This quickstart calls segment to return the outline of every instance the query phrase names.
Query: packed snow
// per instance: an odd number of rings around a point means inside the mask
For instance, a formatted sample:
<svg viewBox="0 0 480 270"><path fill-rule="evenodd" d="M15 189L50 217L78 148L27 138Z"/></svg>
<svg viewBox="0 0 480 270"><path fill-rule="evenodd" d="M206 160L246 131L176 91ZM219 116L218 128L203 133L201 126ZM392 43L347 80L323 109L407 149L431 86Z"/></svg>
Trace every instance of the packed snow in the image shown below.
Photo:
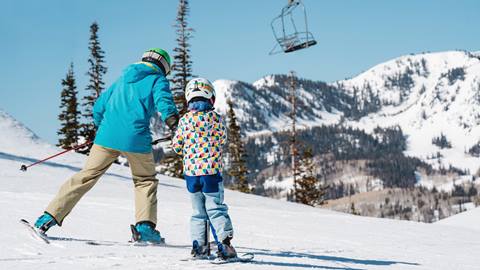
<svg viewBox="0 0 480 270"><path fill-rule="evenodd" d="M0 203L2 211L0 242L0 269L204 269L213 267L217 269L454 269L477 269L480 262L477 252L480 248L480 234L471 231L441 224L428 224L354 216L282 201L227 190L225 195L235 227L235 237L233 242L239 252L253 252L256 260L247 264L240 263L214 266L205 261L187 262L181 260L188 257L190 252L189 227L190 204L189 197L182 180L159 175L159 218L158 227L170 247L138 247L126 245L130 237L129 224L134 223L133 190L129 168L114 164L99 182L79 203L65 221L62 227L54 227L49 232L50 237L63 237L63 240L54 240L48 245L32 238L24 227L19 223L19 219L25 218L33 222L42 212L61 184L82 167L85 157L79 154L71 153L21 172L20 165L30 163L43 156L55 153L58 149L43 142L21 124L2 112L0 122L2 141L0 145L0 170L2 182L0 189ZM87 240L107 241L109 245L92 246L85 244Z"/></svg>
<svg viewBox="0 0 480 270"><path fill-rule="evenodd" d="M456 227L459 229L465 228L467 229L480 230L480 207L477 207L477 208L464 212L439 221L436 224L446 225Z"/></svg>

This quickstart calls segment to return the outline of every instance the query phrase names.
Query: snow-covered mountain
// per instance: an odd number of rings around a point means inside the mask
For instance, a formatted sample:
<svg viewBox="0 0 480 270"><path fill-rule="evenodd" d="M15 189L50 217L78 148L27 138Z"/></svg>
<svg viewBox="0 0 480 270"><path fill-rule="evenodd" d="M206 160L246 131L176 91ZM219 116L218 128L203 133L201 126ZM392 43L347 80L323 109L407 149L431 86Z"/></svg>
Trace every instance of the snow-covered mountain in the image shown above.
<svg viewBox="0 0 480 270"><path fill-rule="evenodd" d="M252 84L238 81L220 80L215 81L214 85L217 93L217 97L215 106L218 111L225 114L227 110L227 100L231 98L238 119L246 132L250 134L261 132L268 132L285 130L289 128L290 96L289 88L290 82L290 78L285 75L270 75ZM337 88L322 82L317 82L306 80L299 80L297 94L296 92L297 112L300 126L306 126L317 125L320 123L330 123L339 122L340 116L349 111L352 100L347 94L341 91L337 91Z"/></svg>
<svg viewBox="0 0 480 270"><path fill-rule="evenodd" d="M376 126L386 127L399 125L407 137L408 146L405 155L417 157L438 169L452 166L469 171L470 176L476 174L480 166L480 146L471 150L480 140L480 59L479 52L449 51L447 52L414 54L400 57L378 65L350 79L329 83L300 80L297 101L299 105L297 109L300 128L341 123L348 126L357 127L371 134ZM289 129L288 115L290 111L289 92L289 78L284 75L270 75L250 84L244 82L220 80L214 83L218 92L217 109L223 113L226 109L226 99L231 97L238 117L246 133L250 135ZM431 141L442 138L446 141L443 149ZM432 185L431 179L423 178L424 185ZM451 187L452 181L441 184Z"/></svg>
<svg viewBox="0 0 480 270"><path fill-rule="evenodd" d="M188 233L188 224L191 208L187 192L182 180L159 175L159 217L158 228L172 247L138 247L125 245L130 236L129 224L134 222L134 201L129 168L114 164L96 186L82 199L60 227L54 227L49 232L50 236L64 238L47 245L33 239L18 221L21 217L34 221L64 181L82 167L85 157L75 153L69 153L23 172L18 169L22 163L31 162L58 149L43 142L20 123L1 111L0 116L0 173L2 184L0 188L1 228L0 241L0 269L187 269L212 268L206 261L188 262L181 260L189 256L190 244ZM239 252L253 252L256 260L249 264L215 266L216 269L333 269L478 269L480 258L474 253L480 249L480 236L475 229L461 228L456 220L449 224L428 224L354 216L227 190L225 198L229 205L236 232L233 242ZM94 246L84 244L89 240L107 241L107 245ZM478 223L480 218L478 210L468 217L470 221Z"/></svg>
<svg viewBox="0 0 480 270"><path fill-rule="evenodd" d="M349 124L370 131L377 125L384 126L399 125L408 137L408 149L406 154L418 157L437 167L441 163L445 168L450 164L458 168L469 169L471 174L476 174L480 164L480 158L464 153L480 141L480 59L468 52L454 51L448 52L423 54L404 56L376 66L352 79L334 83L357 98L359 104L369 104L373 102L378 104L378 111L371 113L357 121L349 121ZM450 143L451 147L442 148L432 143L433 138L441 136L442 133ZM438 152L444 157L432 159ZM373 100L369 99L367 92L372 94Z"/></svg>

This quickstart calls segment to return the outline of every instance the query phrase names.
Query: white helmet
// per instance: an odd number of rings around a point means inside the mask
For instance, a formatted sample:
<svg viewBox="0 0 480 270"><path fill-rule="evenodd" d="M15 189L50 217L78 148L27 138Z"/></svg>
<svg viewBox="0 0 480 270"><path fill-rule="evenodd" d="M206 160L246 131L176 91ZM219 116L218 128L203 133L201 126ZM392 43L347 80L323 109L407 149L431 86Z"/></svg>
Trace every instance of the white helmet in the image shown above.
<svg viewBox="0 0 480 270"><path fill-rule="evenodd" d="M185 95L187 103L188 103L193 99L197 97L205 98L206 99L212 102L212 104L214 103L215 95L215 90L212 84L207 79L203 78L194 78L187 83L185 90Z"/></svg>

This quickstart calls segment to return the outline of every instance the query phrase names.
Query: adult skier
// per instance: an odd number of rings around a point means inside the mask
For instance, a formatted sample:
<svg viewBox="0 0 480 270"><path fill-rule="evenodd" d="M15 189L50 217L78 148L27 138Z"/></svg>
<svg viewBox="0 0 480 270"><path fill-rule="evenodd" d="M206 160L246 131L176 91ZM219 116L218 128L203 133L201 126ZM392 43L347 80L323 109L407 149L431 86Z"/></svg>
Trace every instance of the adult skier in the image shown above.
<svg viewBox="0 0 480 270"><path fill-rule="evenodd" d="M121 75L108 89L99 96L94 105L93 112L94 122L97 129L95 140L83 169L74 175L62 185L57 195L50 203L43 214L36 221L35 226L40 232L44 233L55 224L61 226L64 219L71 211L84 194L89 191L117 158L121 154L127 157L132 173L135 191L135 213L136 223L135 228L139 235L139 241L158 243L162 241L159 231L155 229L157 221L157 189L158 181L155 177L156 173L151 146L150 119L156 111L161 112L161 118L172 131L176 130L179 118L177 110L166 77L170 71L170 56L164 49L155 48L147 51L142 55L142 61L128 66Z"/></svg>

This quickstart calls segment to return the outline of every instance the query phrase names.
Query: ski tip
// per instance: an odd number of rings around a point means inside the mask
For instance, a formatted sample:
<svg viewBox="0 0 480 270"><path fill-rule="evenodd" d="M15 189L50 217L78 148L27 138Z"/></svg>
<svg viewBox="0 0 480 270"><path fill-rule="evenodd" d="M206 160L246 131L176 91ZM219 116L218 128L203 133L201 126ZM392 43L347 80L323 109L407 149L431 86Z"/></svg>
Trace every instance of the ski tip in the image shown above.
<svg viewBox="0 0 480 270"><path fill-rule="evenodd" d="M20 223L24 225L30 232L33 237L37 239L41 240L47 244L50 244L50 242L47 235L46 234L39 231L26 220L24 219L20 219Z"/></svg>

